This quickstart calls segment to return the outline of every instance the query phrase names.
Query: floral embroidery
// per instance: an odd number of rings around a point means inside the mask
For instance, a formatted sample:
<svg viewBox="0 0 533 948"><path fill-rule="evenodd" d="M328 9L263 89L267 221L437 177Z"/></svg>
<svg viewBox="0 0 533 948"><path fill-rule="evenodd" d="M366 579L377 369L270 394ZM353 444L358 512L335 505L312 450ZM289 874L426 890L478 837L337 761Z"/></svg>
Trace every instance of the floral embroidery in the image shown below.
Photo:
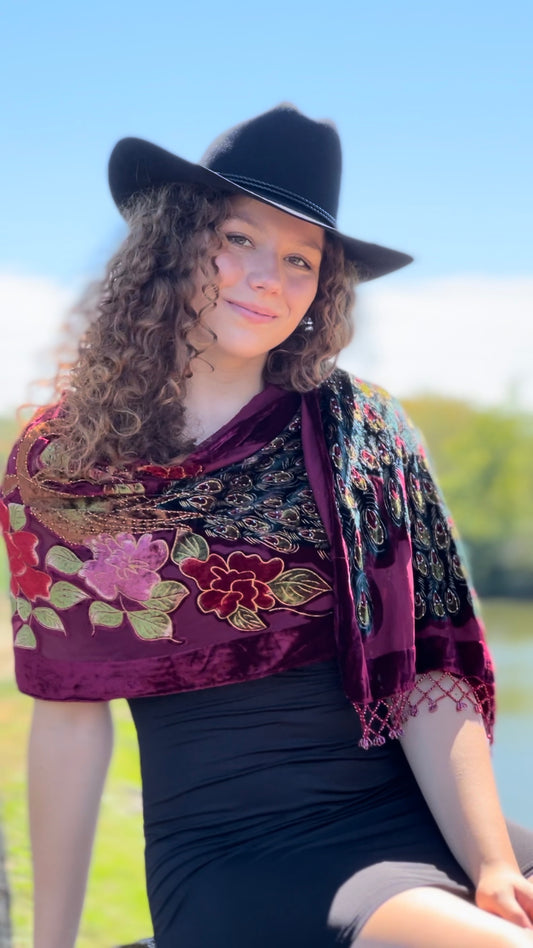
<svg viewBox="0 0 533 948"><path fill-rule="evenodd" d="M237 551L230 554L226 561L217 554L211 554L205 562L193 559L186 559L181 567L183 573L195 580L202 592L198 597L198 604L203 612L215 612L219 618L226 619L241 607L256 613L261 609L270 609L276 603L268 585L283 571L283 561L277 557L265 562L257 554L247 555Z"/></svg>
<svg viewBox="0 0 533 948"><path fill-rule="evenodd" d="M65 602L73 599L70 589L74 590L77 600L88 598L84 593L67 583L58 583L53 585L51 577L46 573L33 567L40 561L37 552L38 536L22 529L26 524L26 514L23 504L10 503L7 507L0 500L0 523L4 534L11 572L11 586L13 614L19 616L23 623L17 631L14 644L19 648L37 649L37 640L31 624L35 621L48 630L66 634L63 623L55 608L66 608ZM48 601L46 605L32 605L38 597Z"/></svg>
<svg viewBox="0 0 533 948"><path fill-rule="evenodd" d="M182 640L173 637L173 626L169 614L177 609L189 592L184 584L173 580L162 580L158 571L168 559L168 547L164 540L153 540L152 534L144 534L137 540L130 534L122 533L114 537L103 534L87 541L87 545L95 555L95 559L84 562L70 549L60 546L51 547L46 557L46 567L64 574L77 576L107 601L95 600L91 602L88 613L93 630L100 626L108 629L119 628L125 619L129 622L138 638L148 641L171 639L179 645ZM67 608L74 603L72 590L78 595L77 601L91 597L70 583L54 583L51 595L60 587L70 587L70 592L65 591L68 603L58 608ZM135 608L129 607L122 599L135 602Z"/></svg>
<svg viewBox="0 0 533 948"><path fill-rule="evenodd" d="M25 525L26 518L23 506L18 504L10 504L9 508L0 500L0 525L4 535L11 574L11 581L10 586L12 594L16 596L20 593L32 602L38 597L47 597L52 580L42 571L34 568L40 560L36 551L38 540L36 535L20 528Z"/></svg>
<svg viewBox="0 0 533 948"><path fill-rule="evenodd" d="M125 533L120 533L115 536L102 534L95 538L87 540L87 545L93 552L95 558L84 563L78 574L98 595L107 600L114 600L120 593L130 599L141 601L148 600L154 587L159 581L158 571L168 558L168 549L166 543L161 540L153 540L151 534L144 534L136 541L133 535Z"/></svg>
<svg viewBox="0 0 533 948"><path fill-rule="evenodd" d="M175 644L182 644L183 640L174 637L172 621L169 614L179 607L182 601L189 593L186 587L181 583L171 580L157 582L153 588L149 599L140 603L141 609L127 609L121 601L120 608L98 600L91 603L89 610L89 617L93 627L100 626L107 628L117 628L121 626L124 619L128 620L138 638L148 641L154 641L162 639L172 639Z"/></svg>
<svg viewBox="0 0 533 948"><path fill-rule="evenodd" d="M245 554L239 551L233 552L225 559L218 554L210 553L206 541L198 535L194 535L178 541L172 553L172 558L180 567L183 574L193 579L201 591L197 599L198 607L205 613L214 612L220 619L227 620L234 627L242 631L254 631L267 627L258 612L271 610L278 603L293 608L331 590L331 586L312 570L301 568L285 570L283 560L278 556L266 561L256 554Z"/></svg>

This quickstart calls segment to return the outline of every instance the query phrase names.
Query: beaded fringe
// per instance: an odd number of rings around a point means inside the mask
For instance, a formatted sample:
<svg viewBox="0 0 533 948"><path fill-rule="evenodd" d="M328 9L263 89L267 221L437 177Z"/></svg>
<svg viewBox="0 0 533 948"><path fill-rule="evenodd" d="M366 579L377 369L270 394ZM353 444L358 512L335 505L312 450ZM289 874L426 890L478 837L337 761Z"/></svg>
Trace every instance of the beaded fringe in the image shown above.
<svg viewBox="0 0 533 948"><path fill-rule="evenodd" d="M358 745L364 749L383 745L387 739L397 739L403 735L405 722L411 717L417 716L421 706L426 705L430 713L437 712L439 703L445 698L454 702L457 712L465 711L469 706L482 716L488 739L492 744L494 719L492 708L492 693L489 685L477 679L471 679L440 671L418 675L413 688L406 692L368 704L352 703L361 721L362 735Z"/></svg>

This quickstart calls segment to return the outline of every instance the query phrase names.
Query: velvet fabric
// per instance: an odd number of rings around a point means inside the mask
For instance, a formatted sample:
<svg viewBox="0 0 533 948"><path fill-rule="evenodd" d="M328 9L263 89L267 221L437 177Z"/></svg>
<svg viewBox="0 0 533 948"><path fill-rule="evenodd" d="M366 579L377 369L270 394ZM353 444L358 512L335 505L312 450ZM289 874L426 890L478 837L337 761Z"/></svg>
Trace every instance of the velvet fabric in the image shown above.
<svg viewBox="0 0 533 948"><path fill-rule="evenodd" d="M34 697L58 700L108 700L187 691L257 678L338 655L345 692L361 715L364 747L398 735L404 715L416 713L421 699L435 703L452 692L445 686L419 691L420 676L441 670L466 683L464 694L484 716L489 735L493 724L493 669L453 528L419 438L398 403L383 391L337 371L317 389L303 395L268 386L230 422L195 449L183 464L167 468L142 463L119 473L96 469L88 481L59 483L45 479L47 459L54 450L54 410L32 423L11 453L0 514L10 561L17 684ZM225 476L227 514L209 515Z"/></svg>

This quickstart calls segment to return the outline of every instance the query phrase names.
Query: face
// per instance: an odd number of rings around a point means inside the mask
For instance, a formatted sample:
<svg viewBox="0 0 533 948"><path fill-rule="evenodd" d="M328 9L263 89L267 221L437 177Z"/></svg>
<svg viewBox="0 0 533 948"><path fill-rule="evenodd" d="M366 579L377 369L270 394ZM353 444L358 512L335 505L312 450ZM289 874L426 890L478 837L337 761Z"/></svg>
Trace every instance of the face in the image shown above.
<svg viewBox="0 0 533 948"><path fill-rule="evenodd" d="M223 247L216 257L218 294L216 306L208 308L201 318L201 323L215 333L217 341L206 340L206 333L198 347L206 350L206 358L215 365L225 363L237 366L250 360L263 367L269 351L279 345L293 332L307 312L316 295L324 242L324 232L321 227L294 217L278 209L246 197L232 199L232 215L222 225ZM192 302L195 309L199 312L207 303L200 285L206 280L200 280L197 292Z"/></svg>

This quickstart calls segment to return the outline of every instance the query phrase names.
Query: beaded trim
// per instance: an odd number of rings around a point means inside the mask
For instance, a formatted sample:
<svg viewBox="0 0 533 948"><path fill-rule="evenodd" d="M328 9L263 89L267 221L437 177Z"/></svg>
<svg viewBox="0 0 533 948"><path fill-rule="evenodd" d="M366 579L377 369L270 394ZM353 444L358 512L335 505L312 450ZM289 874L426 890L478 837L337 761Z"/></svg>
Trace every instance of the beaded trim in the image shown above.
<svg viewBox="0 0 533 948"><path fill-rule="evenodd" d="M51 434L47 421L31 427L21 440L16 459L16 480L23 503L32 508L33 515L46 527L53 530L59 537L69 543L83 543L87 538L101 533L132 532L148 532L155 529L177 528L177 537L191 532L191 528L182 524L179 511L168 511L160 508L161 493L148 498L143 484L126 473L112 482L71 481L72 486L85 484L96 489L94 493L77 494L73 491L61 490L61 486L54 482L52 487L30 475L28 464L28 456L36 441ZM170 492L165 492L165 500L172 496Z"/></svg>
<svg viewBox="0 0 533 948"><path fill-rule="evenodd" d="M494 717L490 690L486 684L480 680L438 671L417 675L413 688L405 693L369 704L353 704L360 718L362 730L362 737L359 742L359 746L364 749L383 745L387 739L397 739L403 736L405 723L412 717L417 717L421 706L426 705L430 713L436 712L441 701L446 698L453 701L457 712L465 711L469 706L478 714L482 716L489 741L493 742Z"/></svg>

